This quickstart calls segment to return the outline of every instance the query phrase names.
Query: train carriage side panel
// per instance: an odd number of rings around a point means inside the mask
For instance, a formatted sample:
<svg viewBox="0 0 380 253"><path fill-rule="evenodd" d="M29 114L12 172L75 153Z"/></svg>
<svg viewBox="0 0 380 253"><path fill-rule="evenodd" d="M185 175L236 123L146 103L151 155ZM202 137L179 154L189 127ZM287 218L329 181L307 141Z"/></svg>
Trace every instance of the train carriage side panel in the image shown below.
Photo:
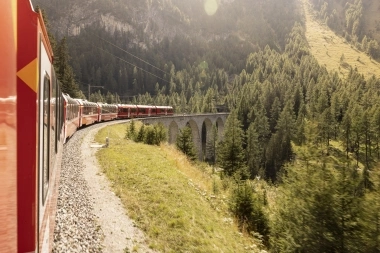
<svg viewBox="0 0 380 253"><path fill-rule="evenodd" d="M166 108L167 111L166 115L172 116L174 114L174 110L172 106L167 106L167 110Z"/></svg>
<svg viewBox="0 0 380 253"><path fill-rule="evenodd" d="M79 118L79 124L78 126L79 128L83 126L83 116L84 112L83 108L83 104L82 100L78 99L74 99L76 100L78 104Z"/></svg>
<svg viewBox="0 0 380 253"><path fill-rule="evenodd" d="M99 122L112 120L116 118L118 113L118 106L113 104L109 104L97 103L99 107Z"/></svg>
<svg viewBox="0 0 380 253"><path fill-rule="evenodd" d="M98 102L97 105L98 103L98 109L97 113L98 111L98 116L97 121L100 122L102 121L102 112L103 108L101 103Z"/></svg>
<svg viewBox="0 0 380 253"><path fill-rule="evenodd" d="M0 159L1 167L0 172L1 181L0 186L0 252L17 252L17 159L17 127L16 118L17 114L16 107L16 57L17 29L16 24L17 10L17 6L14 1L0 1L0 7L2 14L0 17L0 26L3 39L0 40L0 56L1 54L0 68Z"/></svg>
<svg viewBox="0 0 380 253"><path fill-rule="evenodd" d="M151 115L151 111L156 107L149 105L137 105L137 117L150 117Z"/></svg>
<svg viewBox="0 0 380 253"><path fill-rule="evenodd" d="M137 107L136 105L124 104L119 104L118 107L118 113L117 117L118 119L122 119L133 118L137 116L138 110L137 112Z"/></svg>
<svg viewBox="0 0 380 253"><path fill-rule="evenodd" d="M37 14L31 10L30 2L23 0L18 0L17 31L17 48L18 52L17 57L17 119L18 125L17 136L17 158L18 162L17 169L17 179L18 183L17 194L18 198L17 202L18 210L17 209L18 220L17 224L18 230L18 252L33 252L37 250L37 208L38 206L36 194L37 178L36 168L37 164L37 153L36 149L37 143L37 104L36 106L38 87L38 55ZM28 126L27 130L24 126Z"/></svg>
<svg viewBox="0 0 380 253"><path fill-rule="evenodd" d="M88 100L79 99L75 99L79 102L81 109L80 114L81 122L80 127L84 125L90 125L98 121L98 115L99 115L98 111L98 107L99 107L97 103L86 101Z"/></svg>
<svg viewBox="0 0 380 253"><path fill-rule="evenodd" d="M44 252L50 252L52 248L53 237L57 202L58 186L61 160L62 148L57 146L58 143L56 131L56 117L57 113L55 103L58 89L53 66L53 54L52 50L44 23L42 19L42 13L40 12L38 16L39 56L39 71L38 108L38 161L37 170L38 168L38 187L37 191L38 195L38 240L38 250Z"/></svg>
<svg viewBox="0 0 380 253"><path fill-rule="evenodd" d="M64 141L75 133L77 129L80 125L80 114L79 110L80 110L78 101L72 98L68 95L67 94L63 94L64 108L63 112L64 114L63 118L64 124Z"/></svg>
<svg viewBox="0 0 380 253"><path fill-rule="evenodd" d="M17 196L18 214L18 252L51 251L55 218L56 198L54 198L57 192L60 163L60 158L55 159L62 152L60 147L55 148L57 142L56 137L56 108L53 104L56 90L52 64L53 56L52 50L42 18L42 14L34 12L29 1L17 0L18 11L17 20L18 24L17 35L18 39L17 50L17 94L18 98L17 109L17 120L20 124L17 131L18 138L17 143L18 147L17 156L18 164L17 169L18 191Z"/></svg>

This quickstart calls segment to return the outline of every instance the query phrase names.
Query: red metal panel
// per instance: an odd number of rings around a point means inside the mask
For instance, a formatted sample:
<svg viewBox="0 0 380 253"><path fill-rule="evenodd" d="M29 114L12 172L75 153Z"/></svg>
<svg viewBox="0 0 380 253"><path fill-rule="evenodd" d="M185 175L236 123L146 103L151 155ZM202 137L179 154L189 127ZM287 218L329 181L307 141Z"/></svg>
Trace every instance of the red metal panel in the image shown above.
<svg viewBox="0 0 380 253"><path fill-rule="evenodd" d="M38 24L38 18L36 13L31 10L30 2L27 0L18 0L17 35L18 41L17 48L18 52L17 57L17 69L18 73L17 86L18 101L17 106L17 113L18 128L17 132L18 138L17 142L18 158L18 173L17 177L18 185L18 199L17 203L18 207L18 252L30 252L36 250L37 232L37 187L36 162L37 138L37 105L36 107L38 84L38 64L36 64L38 55L38 38L37 34Z"/></svg>

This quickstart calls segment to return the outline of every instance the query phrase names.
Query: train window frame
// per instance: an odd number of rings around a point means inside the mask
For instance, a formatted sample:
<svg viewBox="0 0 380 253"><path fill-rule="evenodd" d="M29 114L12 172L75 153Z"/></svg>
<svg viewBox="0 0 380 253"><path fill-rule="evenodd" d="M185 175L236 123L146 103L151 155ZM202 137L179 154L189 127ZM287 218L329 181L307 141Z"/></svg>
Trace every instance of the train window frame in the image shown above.
<svg viewBox="0 0 380 253"><path fill-rule="evenodd" d="M54 81L55 91L56 91L54 95L55 95L55 109L54 107L55 113L55 150L55 154L59 153L58 152L59 131L59 124L60 112L59 108L60 106L59 99L59 95L60 91L57 80L56 79L53 74Z"/></svg>
<svg viewBox="0 0 380 253"><path fill-rule="evenodd" d="M39 133L42 133L42 140L40 137L39 140L43 142L39 144L39 152L43 152L39 156L41 160L39 162L39 169L42 173L42 204L45 205L46 200L48 193L50 177L50 116L50 98L51 100L50 77L46 71L44 77L43 87L40 87L39 112L39 128L43 127L41 132L41 128ZM46 116L46 125L45 122L45 114ZM46 100L47 105L44 104Z"/></svg>

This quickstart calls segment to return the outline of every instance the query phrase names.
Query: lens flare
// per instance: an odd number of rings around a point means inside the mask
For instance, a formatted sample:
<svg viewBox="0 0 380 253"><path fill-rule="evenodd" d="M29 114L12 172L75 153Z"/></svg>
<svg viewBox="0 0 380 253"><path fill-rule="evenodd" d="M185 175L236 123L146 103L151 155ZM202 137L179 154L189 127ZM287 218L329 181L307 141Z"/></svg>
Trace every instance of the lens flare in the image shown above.
<svg viewBox="0 0 380 253"><path fill-rule="evenodd" d="M204 4L204 8L206 12L209 16L211 16L215 14L218 8L218 5L217 0L206 0Z"/></svg>

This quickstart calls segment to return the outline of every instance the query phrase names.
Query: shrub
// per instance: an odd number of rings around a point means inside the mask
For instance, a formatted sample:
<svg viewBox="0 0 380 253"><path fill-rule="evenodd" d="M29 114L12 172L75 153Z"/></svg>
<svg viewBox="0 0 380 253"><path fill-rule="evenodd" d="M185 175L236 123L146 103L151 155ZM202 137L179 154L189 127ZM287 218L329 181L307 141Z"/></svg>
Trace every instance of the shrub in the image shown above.
<svg viewBox="0 0 380 253"><path fill-rule="evenodd" d="M262 236L260 236L264 243L268 242L269 231L268 220L263 210L263 206L265 202L261 200L258 194L254 192L251 186L245 182L239 184L233 189L232 194L230 200L230 209L237 219L238 220L239 228L253 234L258 233Z"/></svg>

